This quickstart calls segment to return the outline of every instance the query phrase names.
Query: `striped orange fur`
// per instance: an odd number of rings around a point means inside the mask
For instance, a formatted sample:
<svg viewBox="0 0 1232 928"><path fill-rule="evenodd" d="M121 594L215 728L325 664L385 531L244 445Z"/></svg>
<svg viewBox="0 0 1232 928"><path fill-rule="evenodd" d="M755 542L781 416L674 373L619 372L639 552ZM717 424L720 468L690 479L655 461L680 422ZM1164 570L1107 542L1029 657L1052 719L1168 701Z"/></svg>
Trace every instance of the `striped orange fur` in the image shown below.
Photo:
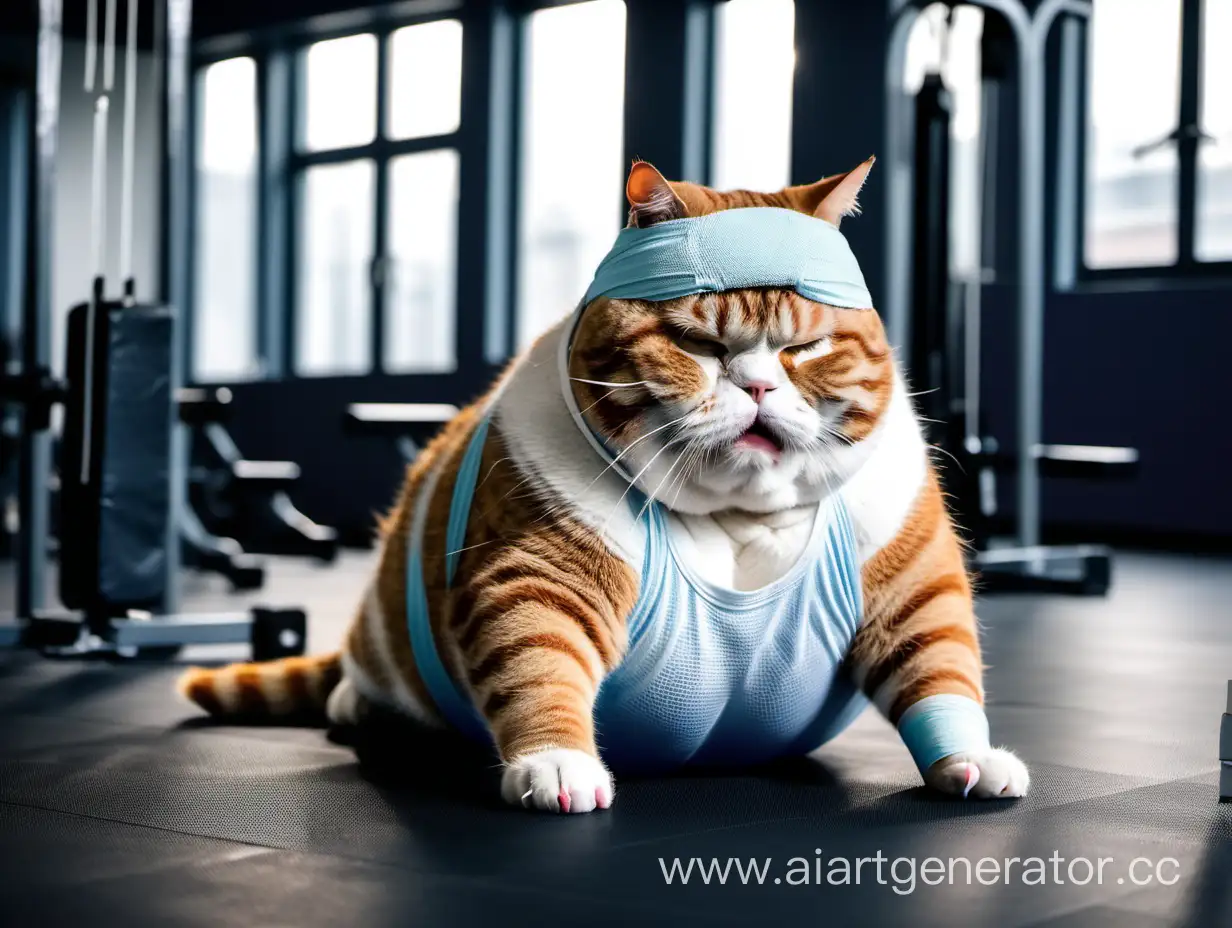
<svg viewBox="0 0 1232 928"><path fill-rule="evenodd" d="M894 724L907 708L926 696L957 693L983 703L982 669L971 587L960 543L952 526L935 474L930 474L905 525L896 538L864 565L865 620L850 653L859 684Z"/></svg>
<svg viewBox="0 0 1232 928"><path fill-rule="evenodd" d="M212 714L254 717L265 716L286 716L323 711L328 697L340 681L342 672L340 653L306 657L291 657L269 662L232 664L220 669L191 668L182 675L177 685L181 695L203 707Z"/></svg>
<svg viewBox="0 0 1232 928"><path fill-rule="evenodd" d="M506 764L546 749L568 749L596 756L593 703L603 677L620 663L626 644L626 620L638 596L638 572L599 536L578 505L513 451L514 438L495 423L488 434L455 582L446 588L444 532L459 462L484 408L483 400L461 412L411 464L396 503L382 525L378 571L347 635L343 656L189 672L180 690L211 714L321 708L324 692L343 672L354 691L351 710L330 713L351 721L371 702L383 702L432 724L442 724L416 669L407 630L407 537L421 488L435 474L423 547L431 627L445 667L481 711ZM824 460L859 446L877 432L901 380L876 310L849 310L813 303L791 291L763 288L653 302L599 298L587 308L576 331L569 370L578 404L594 429L637 466L647 448L667 450L666 438L654 435L667 415L679 422L702 423L715 406L712 371L723 370L722 354L752 343L768 346L818 422L813 432L783 430L783 453ZM982 670L970 581L937 477L930 463L895 535L865 560L862 572L866 615L848 659L857 680L892 723L919 698L948 692L983 701ZM629 181L630 225L736 208L780 205L836 223L852 210L867 166L777 193L721 192L690 183L667 183L648 165L636 165ZM681 455L649 494L686 513L714 494L705 481L707 459Z"/></svg>

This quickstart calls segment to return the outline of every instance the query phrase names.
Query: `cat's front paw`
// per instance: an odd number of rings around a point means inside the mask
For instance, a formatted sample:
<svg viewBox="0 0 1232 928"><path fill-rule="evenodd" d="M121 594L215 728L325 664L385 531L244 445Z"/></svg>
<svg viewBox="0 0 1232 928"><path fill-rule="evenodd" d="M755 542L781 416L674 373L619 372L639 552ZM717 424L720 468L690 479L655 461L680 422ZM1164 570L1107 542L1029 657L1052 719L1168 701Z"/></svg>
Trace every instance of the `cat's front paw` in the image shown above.
<svg viewBox="0 0 1232 928"><path fill-rule="evenodd" d="M989 747L986 751L955 754L936 762L924 777L927 785L947 794L981 799L1022 797L1027 793L1030 781L1029 773L1025 765L1009 750Z"/></svg>
<svg viewBox="0 0 1232 928"><path fill-rule="evenodd" d="M501 796L508 803L544 811L575 813L589 812L597 808L606 809L611 805L614 789L611 776L598 758L585 752L573 749L549 748L516 758L507 765L502 775Z"/></svg>

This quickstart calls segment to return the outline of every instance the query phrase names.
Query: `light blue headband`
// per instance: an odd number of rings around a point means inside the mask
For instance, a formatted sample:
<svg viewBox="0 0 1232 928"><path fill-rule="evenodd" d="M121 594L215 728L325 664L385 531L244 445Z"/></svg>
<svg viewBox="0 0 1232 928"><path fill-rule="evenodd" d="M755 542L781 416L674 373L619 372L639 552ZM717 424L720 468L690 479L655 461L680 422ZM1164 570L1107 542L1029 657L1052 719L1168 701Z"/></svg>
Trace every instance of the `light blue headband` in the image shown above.
<svg viewBox="0 0 1232 928"><path fill-rule="evenodd" d="M664 221L646 228L624 228L598 268L582 305L600 296L661 301L692 294L756 287L776 287L794 290L809 300L846 308L870 308L874 305L855 257L840 230L824 220L783 208L758 207L726 210L699 217Z"/></svg>

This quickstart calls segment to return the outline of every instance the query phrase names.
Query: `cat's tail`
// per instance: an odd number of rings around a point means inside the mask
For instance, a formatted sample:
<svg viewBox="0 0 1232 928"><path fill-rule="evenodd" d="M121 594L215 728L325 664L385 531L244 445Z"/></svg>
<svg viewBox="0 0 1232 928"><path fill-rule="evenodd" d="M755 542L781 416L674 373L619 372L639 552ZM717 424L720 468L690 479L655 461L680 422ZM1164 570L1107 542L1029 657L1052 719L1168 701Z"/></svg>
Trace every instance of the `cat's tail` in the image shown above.
<svg viewBox="0 0 1232 928"><path fill-rule="evenodd" d="M333 653L304 657L292 657L262 663L239 663L211 669L193 667L185 672L178 681L177 688L181 695L214 716L226 716L253 719L272 717L323 715L328 697L341 680L341 653Z"/></svg>

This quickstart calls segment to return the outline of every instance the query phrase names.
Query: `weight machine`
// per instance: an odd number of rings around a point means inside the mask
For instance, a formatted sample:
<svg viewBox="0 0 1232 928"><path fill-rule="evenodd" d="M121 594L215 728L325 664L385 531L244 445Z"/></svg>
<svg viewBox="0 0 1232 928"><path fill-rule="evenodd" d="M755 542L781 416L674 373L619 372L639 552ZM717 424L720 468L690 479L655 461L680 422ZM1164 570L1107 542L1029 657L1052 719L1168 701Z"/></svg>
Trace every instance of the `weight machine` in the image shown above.
<svg viewBox="0 0 1232 928"><path fill-rule="evenodd" d="M986 18L985 51L981 79L981 121L976 196L981 205L980 238L991 228L996 212L997 116L1011 89L1009 60L1016 62L1018 125L1017 263L1017 437L1010 454L984 428L980 397L980 334L982 289L996 273L981 256L974 276L955 281L950 268L950 181L951 98L938 69L926 75L914 102L902 90L908 36L927 0L899 0L895 7L887 65L887 128L890 196L895 204L912 204L913 209L891 211L887 230L888 284L884 307L890 338L907 352L912 386L922 415L929 420L929 437L957 466L947 468L946 483L973 543L973 564L988 589L1046 590L1103 596L1111 581L1112 552L1100 545L1053 546L1040 544L1040 482L1042 477L1098 478L1132 475L1139 457L1133 448L1045 444L1042 439L1043 331L1047 271L1045 261L1045 47L1054 24L1063 17L1081 26L1090 18L1090 3L1083 0L1044 0L1032 14L1020 0L947 0L946 7L976 6L1000 18ZM997 545L993 537L997 512L996 476L1011 473L1016 485L1016 531L1013 545Z"/></svg>
<svg viewBox="0 0 1232 928"><path fill-rule="evenodd" d="M261 608L219 615L175 614L184 472L183 443L176 424L182 334L174 307L184 296L188 55L192 0L168 0L156 22L156 51L162 66L162 301L139 302L133 267L133 223L138 0L126 0L122 186L119 236L121 296L109 298L105 273L107 129L115 79L117 0L106 0L101 18L97 0L89 0L84 91L92 99L94 115L91 221L93 283L88 301L71 308L67 328L64 379L54 378L50 366L52 203L60 96L61 0L37 0L38 30L28 109L26 235L20 371L0 377L0 399L20 407L20 500L16 622L0 626L0 643L33 647L57 656L170 656L187 644L250 643L256 660L303 653L307 622L303 610ZM59 465L60 532L58 590L67 614L46 611L51 417L55 405L64 406Z"/></svg>

